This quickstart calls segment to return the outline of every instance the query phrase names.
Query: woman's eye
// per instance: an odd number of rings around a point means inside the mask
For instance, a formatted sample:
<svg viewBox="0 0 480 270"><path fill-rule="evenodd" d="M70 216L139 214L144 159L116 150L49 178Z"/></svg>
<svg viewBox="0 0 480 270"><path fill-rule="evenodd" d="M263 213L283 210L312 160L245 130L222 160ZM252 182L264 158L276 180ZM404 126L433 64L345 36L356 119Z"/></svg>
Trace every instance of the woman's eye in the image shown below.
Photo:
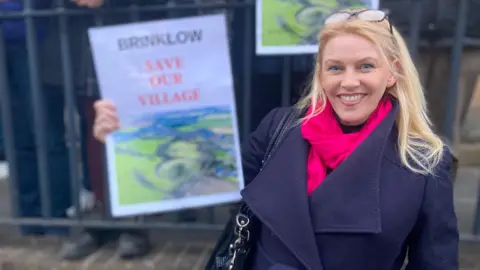
<svg viewBox="0 0 480 270"><path fill-rule="evenodd" d="M372 64L363 64L360 66L361 70L367 71L371 71L369 70L374 69L374 66Z"/></svg>
<svg viewBox="0 0 480 270"><path fill-rule="evenodd" d="M331 71L335 72L341 70L341 67L337 66L330 66L326 69L329 71Z"/></svg>

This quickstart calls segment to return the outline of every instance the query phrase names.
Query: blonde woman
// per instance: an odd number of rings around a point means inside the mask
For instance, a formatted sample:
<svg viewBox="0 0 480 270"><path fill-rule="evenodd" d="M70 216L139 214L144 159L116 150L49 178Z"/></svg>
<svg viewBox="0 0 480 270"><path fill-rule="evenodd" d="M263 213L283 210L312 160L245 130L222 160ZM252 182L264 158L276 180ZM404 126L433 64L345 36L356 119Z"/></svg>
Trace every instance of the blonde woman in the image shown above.
<svg viewBox="0 0 480 270"><path fill-rule="evenodd" d="M374 10L340 11L327 19L319 37L319 49L311 91L294 109L276 109L266 116L243 149L243 167L246 185L242 193L244 203L235 217L228 225L205 269L292 270L400 270L408 256L408 270L458 270L458 238L457 221L453 205L452 183L450 175L452 156L439 138L433 132L427 115L426 104L419 78L403 39L382 11ZM98 116L105 124L96 125L96 134L100 139L116 125L115 113L105 108ZM277 129L285 125L285 115L294 115L299 112L303 113L299 121L288 129ZM271 149L272 141L278 142Z"/></svg>

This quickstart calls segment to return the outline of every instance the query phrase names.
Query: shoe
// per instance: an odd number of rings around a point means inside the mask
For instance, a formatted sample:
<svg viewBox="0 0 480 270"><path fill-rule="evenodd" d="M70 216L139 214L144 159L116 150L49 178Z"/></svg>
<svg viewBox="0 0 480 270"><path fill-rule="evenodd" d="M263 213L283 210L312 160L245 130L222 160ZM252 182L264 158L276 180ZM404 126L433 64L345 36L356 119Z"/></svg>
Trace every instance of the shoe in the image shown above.
<svg viewBox="0 0 480 270"><path fill-rule="evenodd" d="M74 260L80 260L85 258L96 252L100 247L104 245L107 241L106 237L102 237L99 232L94 232L86 231L81 234L77 239L72 242L68 242L62 247L61 252L60 250L62 259L71 261Z"/></svg>
<svg viewBox="0 0 480 270"><path fill-rule="evenodd" d="M133 259L145 256L150 252L151 246L149 241L148 236L141 233L124 232L120 235L117 248L117 251L121 259Z"/></svg>

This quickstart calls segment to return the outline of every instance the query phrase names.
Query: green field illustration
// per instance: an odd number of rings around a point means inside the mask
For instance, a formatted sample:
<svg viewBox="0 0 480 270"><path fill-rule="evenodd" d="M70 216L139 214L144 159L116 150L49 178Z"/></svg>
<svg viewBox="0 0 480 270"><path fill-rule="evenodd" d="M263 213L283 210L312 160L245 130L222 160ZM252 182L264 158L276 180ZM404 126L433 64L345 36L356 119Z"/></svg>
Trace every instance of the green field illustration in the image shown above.
<svg viewBox="0 0 480 270"><path fill-rule="evenodd" d="M262 0L261 17L262 39L261 45L266 46L281 46L312 45L317 44L317 36L327 16L346 7L368 7L371 1L369 0Z"/></svg>
<svg viewBox="0 0 480 270"><path fill-rule="evenodd" d="M233 130L232 116L230 107L211 107L206 108L157 113L136 119L129 127L123 128L113 134L115 145L115 162L119 202L122 206L195 196L206 195L239 191L234 135Z"/></svg>

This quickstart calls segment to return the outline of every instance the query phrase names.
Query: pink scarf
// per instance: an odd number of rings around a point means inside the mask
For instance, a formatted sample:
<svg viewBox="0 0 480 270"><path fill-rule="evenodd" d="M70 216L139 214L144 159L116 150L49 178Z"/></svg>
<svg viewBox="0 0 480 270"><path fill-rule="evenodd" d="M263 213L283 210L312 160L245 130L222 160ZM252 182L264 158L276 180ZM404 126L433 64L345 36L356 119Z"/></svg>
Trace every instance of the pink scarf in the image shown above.
<svg viewBox="0 0 480 270"><path fill-rule="evenodd" d="M312 145L309 153L307 170L308 174L307 191L309 195L317 188L326 176L327 172L327 168L334 169L352 153L356 148L377 126L391 110L392 104L390 98L383 98L376 109L370 116L365 124L359 132L344 134L334 114L331 104L327 102L326 108L318 115L303 122L301 128L302 136ZM307 111L307 115L311 113L312 107Z"/></svg>

